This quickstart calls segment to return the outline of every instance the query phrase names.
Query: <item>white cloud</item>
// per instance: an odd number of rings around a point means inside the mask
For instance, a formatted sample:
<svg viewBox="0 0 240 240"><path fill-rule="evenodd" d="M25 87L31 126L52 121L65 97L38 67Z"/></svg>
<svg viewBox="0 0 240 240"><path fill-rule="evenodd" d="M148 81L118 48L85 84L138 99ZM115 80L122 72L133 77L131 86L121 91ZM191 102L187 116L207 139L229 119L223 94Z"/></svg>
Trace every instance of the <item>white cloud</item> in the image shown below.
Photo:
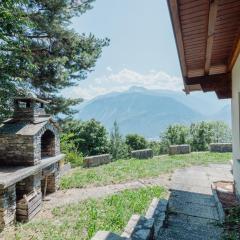
<svg viewBox="0 0 240 240"><path fill-rule="evenodd" d="M143 87L149 89L156 89L173 90L178 91L183 88L183 83L181 77L172 76L162 71L156 71L152 70L145 74L141 74L137 72L125 68L117 73L113 73L111 68L109 66L108 74L94 79L87 79L83 81L77 86L64 90L64 96L74 98L81 97L85 99L91 99L97 96L101 95L115 91L120 92L128 90L130 87L134 86Z"/></svg>
<svg viewBox="0 0 240 240"><path fill-rule="evenodd" d="M112 72L113 71L111 67L109 65L106 69L107 71Z"/></svg>

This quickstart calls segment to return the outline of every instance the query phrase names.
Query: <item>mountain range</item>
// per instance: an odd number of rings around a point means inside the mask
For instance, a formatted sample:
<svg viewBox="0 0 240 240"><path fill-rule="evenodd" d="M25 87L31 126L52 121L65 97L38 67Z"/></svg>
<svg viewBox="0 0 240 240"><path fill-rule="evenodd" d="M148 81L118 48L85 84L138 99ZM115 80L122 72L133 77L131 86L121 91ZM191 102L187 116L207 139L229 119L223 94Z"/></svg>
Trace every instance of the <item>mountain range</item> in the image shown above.
<svg viewBox="0 0 240 240"><path fill-rule="evenodd" d="M161 132L165 130L170 124L177 124L175 123L187 124L204 120L208 121L213 120L221 120L230 125L231 119L230 108L230 104L229 100L218 100L215 94L211 93L202 93L198 92L187 95L182 92L163 90L151 90L140 87L133 87L124 92L114 92L97 97L80 105L76 118L84 120L88 120L93 118L99 121L110 131L111 131L114 121L117 120L121 133L124 135L131 133L137 133L149 138L158 138Z"/></svg>

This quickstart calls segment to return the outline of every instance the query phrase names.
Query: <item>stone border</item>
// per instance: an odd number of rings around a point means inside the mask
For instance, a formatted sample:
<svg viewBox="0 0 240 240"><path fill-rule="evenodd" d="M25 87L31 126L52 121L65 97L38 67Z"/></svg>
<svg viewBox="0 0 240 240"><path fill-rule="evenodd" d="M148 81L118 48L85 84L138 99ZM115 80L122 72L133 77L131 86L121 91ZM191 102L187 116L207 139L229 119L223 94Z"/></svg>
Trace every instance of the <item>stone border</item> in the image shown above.
<svg viewBox="0 0 240 240"><path fill-rule="evenodd" d="M222 152L220 153L227 152L232 152L232 143L211 143L209 146L209 151L212 152Z"/></svg>
<svg viewBox="0 0 240 240"><path fill-rule="evenodd" d="M217 191L214 185L214 183L212 183L211 186L212 191L214 199L216 203L217 210L219 215L219 219L220 223L224 223L225 219L225 214L222 204L219 199L218 196Z"/></svg>
<svg viewBox="0 0 240 240"><path fill-rule="evenodd" d="M131 156L132 158L141 159L146 159L153 158L153 150L151 149L144 149L140 150L137 150L131 151Z"/></svg>
<svg viewBox="0 0 240 240"><path fill-rule="evenodd" d="M170 145L169 148L169 155L182 154L186 154L191 153L191 146L188 144L182 144L180 145Z"/></svg>
<svg viewBox="0 0 240 240"><path fill-rule="evenodd" d="M146 213L145 217L148 218L153 218L154 220L154 230L153 239L157 239L157 238L159 235L161 228L163 228L166 218L167 214L168 202L168 200L164 199L160 199L154 198L151 203Z"/></svg>
<svg viewBox="0 0 240 240"><path fill-rule="evenodd" d="M112 161L111 156L110 154L104 154L100 155L96 155L94 156L85 157L83 161L83 167L86 168L94 167L99 166L101 165L110 163Z"/></svg>

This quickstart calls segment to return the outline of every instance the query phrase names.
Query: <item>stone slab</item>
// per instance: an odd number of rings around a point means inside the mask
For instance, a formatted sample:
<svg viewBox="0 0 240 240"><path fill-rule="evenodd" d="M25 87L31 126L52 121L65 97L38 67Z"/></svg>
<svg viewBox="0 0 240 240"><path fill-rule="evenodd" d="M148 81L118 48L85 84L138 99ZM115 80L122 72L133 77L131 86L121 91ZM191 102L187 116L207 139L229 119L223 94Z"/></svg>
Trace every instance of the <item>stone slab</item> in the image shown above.
<svg viewBox="0 0 240 240"><path fill-rule="evenodd" d="M169 211L171 212L180 213L192 216L196 216L198 217L210 219L219 220L218 212L217 211L216 207L211 207L198 204L192 203L181 202L175 199L171 199L173 200L169 201Z"/></svg>
<svg viewBox="0 0 240 240"><path fill-rule="evenodd" d="M43 169L54 163L55 163L63 159L65 156L64 154L60 154L54 157L46 158L40 161L41 162L37 165L28 167L24 166L8 167L0 167L0 189L3 189L20 181L28 177L37 173Z"/></svg>
<svg viewBox="0 0 240 240"><path fill-rule="evenodd" d="M214 200L213 196L204 194L200 194L191 192L188 192L175 190L171 192L170 202L172 198L176 199L178 201L188 203L193 203L202 205L207 206L213 207L216 206L216 202Z"/></svg>

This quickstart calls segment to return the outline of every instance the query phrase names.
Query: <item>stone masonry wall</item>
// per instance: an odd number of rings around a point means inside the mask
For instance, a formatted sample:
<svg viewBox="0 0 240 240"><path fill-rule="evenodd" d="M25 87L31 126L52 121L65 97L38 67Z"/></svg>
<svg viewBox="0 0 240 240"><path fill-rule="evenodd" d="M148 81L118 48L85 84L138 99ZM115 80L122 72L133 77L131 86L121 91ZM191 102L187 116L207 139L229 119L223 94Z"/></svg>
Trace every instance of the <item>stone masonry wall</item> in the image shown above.
<svg viewBox="0 0 240 240"><path fill-rule="evenodd" d="M169 148L169 153L170 155L181 154L186 154L191 152L191 148L189 144L185 144L181 145L170 145Z"/></svg>
<svg viewBox="0 0 240 240"><path fill-rule="evenodd" d="M100 155L85 157L83 161L83 166L87 168L91 167L95 167L100 165L110 163L111 161L111 156L108 154L102 154L104 155Z"/></svg>
<svg viewBox="0 0 240 240"><path fill-rule="evenodd" d="M232 144L230 143L211 143L209 147L210 152L232 152Z"/></svg>
<svg viewBox="0 0 240 240"><path fill-rule="evenodd" d="M131 157L134 158L141 159L145 159L152 158L153 157L153 153L152 149L142 149L144 150L139 150L131 151Z"/></svg>
<svg viewBox="0 0 240 240"><path fill-rule="evenodd" d="M1 135L0 138L0 165L34 165L35 163L34 157L33 138L32 136L9 135L8 135Z"/></svg>

